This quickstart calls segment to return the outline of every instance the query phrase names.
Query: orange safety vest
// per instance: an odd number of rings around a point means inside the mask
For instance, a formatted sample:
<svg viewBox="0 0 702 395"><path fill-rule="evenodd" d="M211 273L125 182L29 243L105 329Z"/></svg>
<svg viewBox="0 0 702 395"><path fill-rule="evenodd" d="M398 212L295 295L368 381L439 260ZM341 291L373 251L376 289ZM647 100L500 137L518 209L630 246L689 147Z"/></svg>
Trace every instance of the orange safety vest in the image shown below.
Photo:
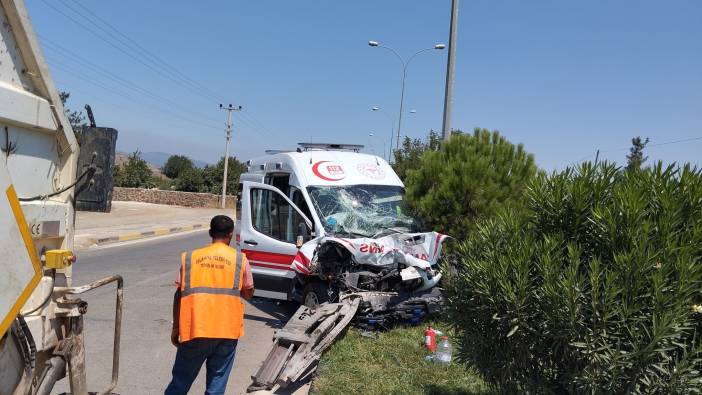
<svg viewBox="0 0 702 395"><path fill-rule="evenodd" d="M244 261L243 254L222 243L213 243L212 245L189 253L183 253L181 257L181 291L179 325L180 342L185 342L195 338L210 338L237 339L244 335L243 321L244 311L244 305L240 295L241 288L243 284L243 267Z"/></svg>

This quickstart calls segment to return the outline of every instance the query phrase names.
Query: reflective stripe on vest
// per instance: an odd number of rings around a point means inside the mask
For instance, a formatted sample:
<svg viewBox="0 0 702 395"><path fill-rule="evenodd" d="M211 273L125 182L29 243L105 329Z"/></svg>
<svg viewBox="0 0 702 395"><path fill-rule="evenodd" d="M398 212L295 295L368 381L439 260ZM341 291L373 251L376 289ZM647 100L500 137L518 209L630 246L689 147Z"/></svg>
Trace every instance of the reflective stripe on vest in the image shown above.
<svg viewBox="0 0 702 395"><path fill-rule="evenodd" d="M195 287L191 287L190 280L191 266L192 252L186 255L184 271L183 286L181 297L183 297L195 294L206 294L223 295L240 296L240 281L242 266L241 252L237 250L236 256L233 287L229 288L207 287L203 286Z"/></svg>

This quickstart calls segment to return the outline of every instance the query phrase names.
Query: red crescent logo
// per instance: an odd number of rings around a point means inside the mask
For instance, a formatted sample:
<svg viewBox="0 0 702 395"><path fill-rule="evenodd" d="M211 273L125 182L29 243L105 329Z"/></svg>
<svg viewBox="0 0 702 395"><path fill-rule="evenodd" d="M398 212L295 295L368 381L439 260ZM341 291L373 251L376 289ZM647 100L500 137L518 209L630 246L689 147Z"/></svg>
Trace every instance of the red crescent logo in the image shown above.
<svg viewBox="0 0 702 395"><path fill-rule="evenodd" d="M316 162L312 167L312 170L315 175L320 178L327 181L339 181L345 178L345 174L343 172L343 168L341 174L338 175L338 178L335 178L330 175L325 175L320 172L319 166L325 163L333 163L335 162L327 161L318 161L320 162Z"/></svg>

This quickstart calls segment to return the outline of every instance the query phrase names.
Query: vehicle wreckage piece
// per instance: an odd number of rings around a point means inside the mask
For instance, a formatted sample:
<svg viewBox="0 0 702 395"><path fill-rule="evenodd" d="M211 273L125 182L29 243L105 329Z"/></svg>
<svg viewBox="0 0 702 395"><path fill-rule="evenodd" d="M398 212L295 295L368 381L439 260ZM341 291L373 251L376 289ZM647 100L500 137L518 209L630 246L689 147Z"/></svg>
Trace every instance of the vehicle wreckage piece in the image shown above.
<svg viewBox="0 0 702 395"><path fill-rule="evenodd" d="M398 324L406 324L415 325L420 323L426 316L436 314L441 311L443 299L440 289L434 287L430 290L417 293L371 292L359 293L362 299L354 321L356 327L366 330L387 330Z"/></svg>
<svg viewBox="0 0 702 395"><path fill-rule="evenodd" d="M306 373L311 373L311 367L320 359L322 355L351 323L355 319L355 324L362 329L386 329L398 323L416 324L427 315L437 313L441 307L442 297L439 289L435 288L424 293L404 294L393 292L358 292L341 295L339 303L325 303L312 308L302 305L284 327L275 334L273 347L257 372L252 378L253 382L246 391L271 390L276 386L284 387L300 379Z"/></svg>
<svg viewBox="0 0 702 395"><path fill-rule="evenodd" d="M348 297L338 303L326 303L313 308L301 306L284 327L275 333L273 347L255 375L251 377L254 382L248 387L247 392L262 390L271 390L276 386L285 387L290 383L298 380L313 364L319 360L322 354L351 322L361 302L361 297Z"/></svg>

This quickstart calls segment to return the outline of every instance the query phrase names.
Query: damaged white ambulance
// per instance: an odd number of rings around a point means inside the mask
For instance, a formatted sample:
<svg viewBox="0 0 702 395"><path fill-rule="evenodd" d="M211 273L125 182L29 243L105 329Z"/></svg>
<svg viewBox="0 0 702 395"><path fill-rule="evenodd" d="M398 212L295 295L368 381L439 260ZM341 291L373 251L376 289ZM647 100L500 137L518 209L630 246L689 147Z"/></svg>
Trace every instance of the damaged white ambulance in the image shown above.
<svg viewBox="0 0 702 395"><path fill-rule="evenodd" d="M387 162L379 157L358 152L363 147L358 145L301 143L296 151L267 151L268 155L247 161L248 172L241 175L238 194L236 243L247 256L252 268L257 296L296 301L310 307L321 303L337 301L340 293L359 291L391 292L399 296L431 295L431 290L441 278L437 262L446 236L435 232L425 232L420 222L409 214L404 204L404 185ZM407 318L412 319L411 310Z"/></svg>

